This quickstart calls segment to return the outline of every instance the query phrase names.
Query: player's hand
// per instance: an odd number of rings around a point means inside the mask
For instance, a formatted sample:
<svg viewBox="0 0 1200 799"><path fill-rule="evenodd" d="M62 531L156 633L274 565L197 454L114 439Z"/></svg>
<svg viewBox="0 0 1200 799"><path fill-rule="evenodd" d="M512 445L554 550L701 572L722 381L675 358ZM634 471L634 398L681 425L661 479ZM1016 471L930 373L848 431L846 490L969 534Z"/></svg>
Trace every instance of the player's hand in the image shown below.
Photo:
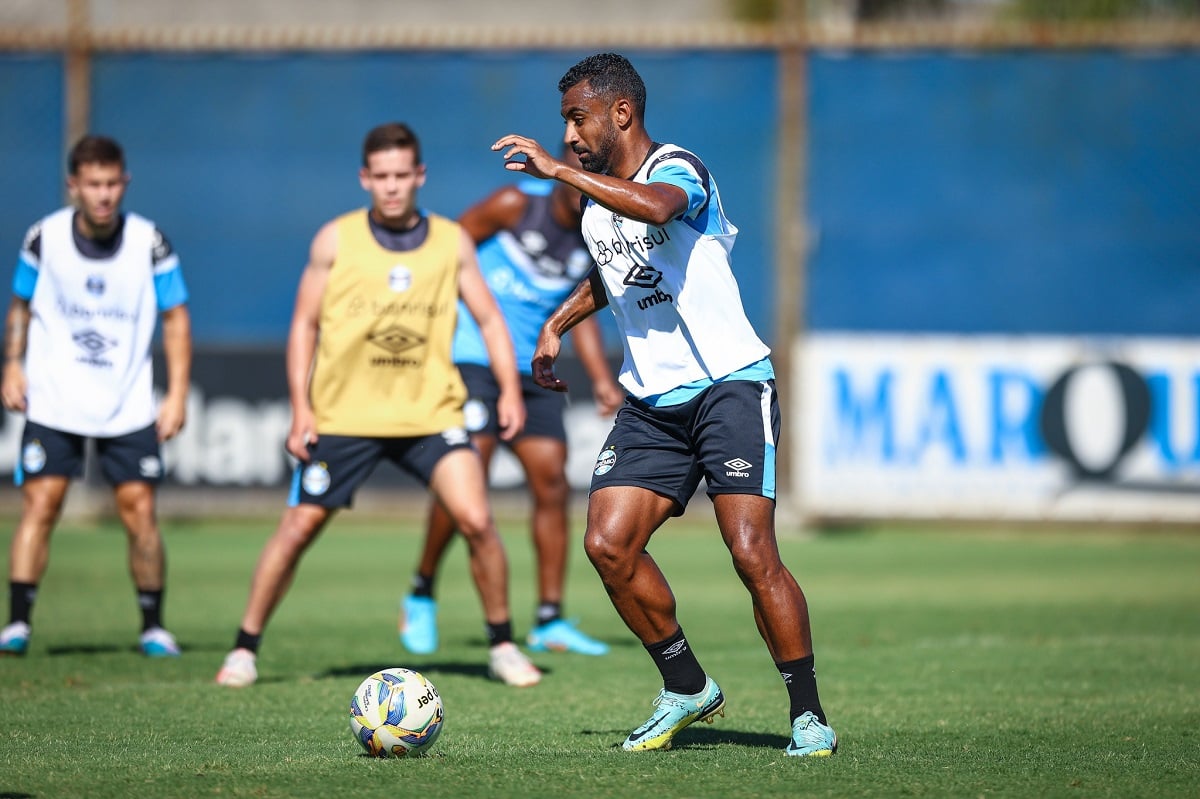
<svg viewBox="0 0 1200 799"><path fill-rule="evenodd" d="M554 364L561 351L561 337L543 328L540 334L531 363L532 369L532 375L536 383L543 388L559 392L566 392L568 388L567 383L557 377L554 373Z"/></svg>
<svg viewBox="0 0 1200 799"><path fill-rule="evenodd" d="M2 386L0 386L0 396L4 408L10 411L22 413L26 411L26 400L27 382L23 364L17 359L4 364Z"/></svg>
<svg viewBox="0 0 1200 799"><path fill-rule="evenodd" d="M557 173L557 169L565 164L549 155L536 140L511 134L500 139L490 147L494 152L509 147L503 154L506 170L523 172L532 177L543 179L554 179ZM513 160L520 155L526 156L524 161Z"/></svg>
<svg viewBox="0 0 1200 799"><path fill-rule="evenodd" d="M510 441L518 435L524 428L526 417L526 408L520 392L506 392L502 391L497 400L497 422L500 429L499 436L501 440Z"/></svg>
<svg viewBox="0 0 1200 799"><path fill-rule="evenodd" d="M315 424L315 416L310 409L300 411L294 411L292 424L286 442L287 452L300 461L306 463L310 460L310 454L309 447L317 442L318 438Z"/></svg>
<svg viewBox="0 0 1200 799"><path fill-rule="evenodd" d="M593 397L596 404L598 414L602 416L610 416L615 413L625 400L626 392L615 380L593 382Z"/></svg>
<svg viewBox="0 0 1200 799"><path fill-rule="evenodd" d="M186 419L186 396L179 398L174 398L167 396L160 406L156 422L156 430L159 443L165 442L173 438L183 429Z"/></svg>

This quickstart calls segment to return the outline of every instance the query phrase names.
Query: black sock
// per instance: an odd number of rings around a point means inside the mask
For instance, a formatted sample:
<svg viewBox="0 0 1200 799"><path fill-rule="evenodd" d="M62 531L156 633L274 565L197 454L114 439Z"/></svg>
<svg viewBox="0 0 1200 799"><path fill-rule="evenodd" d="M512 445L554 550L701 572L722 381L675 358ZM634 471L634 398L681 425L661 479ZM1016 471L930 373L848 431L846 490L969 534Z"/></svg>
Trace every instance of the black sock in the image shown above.
<svg viewBox="0 0 1200 799"><path fill-rule="evenodd" d="M805 712L811 711L823 725L827 723L819 698L817 689L813 654L804 658L776 664L788 690L790 701L790 714L792 722Z"/></svg>
<svg viewBox="0 0 1200 799"><path fill-rule="evenodd" d="M137 589L137 600L142 613L142 631L161 626L163 589L153 591Z"/></svg>
<svg viewBox="0 0 1200 799"><path fill-rule="evenodd" d="M688 644L681 628L670 637L662 641L645 646L662 676L665 690L681 694L696 694L704 689L706 682L706 675Z"/></svg>
<svg viewBox="0 0 1200 799"><path fill-rule="evenodd" d="M9 623L23 622L29 624L32 608L37 592L37 584L20 582L10 581L10 616Z"/></svg>
<svg viewBox="0 0 1200 799"><path fill-rule="evenodd" d="M417 597L433 598L434 576L432 575L428 576L417 573L413 575L411 595Z"/></svg>
<svg viewBox="0 0 1200 799"><path fill-rule="evenodd" d="M257 634L251 634L239 628L235 642L235 648L243 648L255 653L257 653L261 640L261 633Z"/></svg>
<svg viewBox="0 0 1200 799"><path fill-rule="evenodd" d="M536 625L541 626L557 620L561 618L561 603L551 602L540 602L536 611Z"/></svg>
<svg viewBox="0 0 1200 799"><path fill-rule="evenodd" d="M511 620L507 620L503 622L494 624L490 622L486 624L486 631L489 647L493 647L500 644L505 643L512 642L512 627Z"/></svg>

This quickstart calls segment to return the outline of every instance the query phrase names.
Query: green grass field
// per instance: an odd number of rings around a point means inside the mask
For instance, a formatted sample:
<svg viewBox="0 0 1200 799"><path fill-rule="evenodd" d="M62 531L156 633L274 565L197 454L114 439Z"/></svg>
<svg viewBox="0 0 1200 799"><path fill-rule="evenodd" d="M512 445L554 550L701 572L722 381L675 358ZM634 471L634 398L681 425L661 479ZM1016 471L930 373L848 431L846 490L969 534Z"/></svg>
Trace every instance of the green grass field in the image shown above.
<svg viewBox="0 0 1200 799"><path fill-rule="evenodd" d="M812 608L822 700L842 743L835 758L796 761L782 755L788 719L785 691L755 630L748 601L701 501L658 534L651 548L674 583L684 627L703 664L729 698L726 717L683 731L670 752L629 754L619 748L626 733L646 718L660 683L649 659L620 623L577 544L567 611L614 648L605 658L557 654L534 656L548 676L533 689L512 689L487 681L481 619L459 544L450 558L440 584L443 649L429 658L408 656L395 639L396 608L416 555L417 528L343 516L317 542L263 641L259 685L243 690L219 689L211 681L234 635L256 556L274 521L168 525L170 568L166 621L187 651L178 661L147 661L135 651L137 617L119 528L65 526L56 533L51 563L34 615L34 637L28 657L0 659L0 797L764 797L768 796L1193 797L1200 794L1200 537L1161 533L867 529L780 540L785 559L806 588ZM365 756L348 731L348 699L361 678L385 665L418 668L436 683L445 701L447 726L429 757L378 762ZM533 606L530 550L520 521L503 524L512 564L514 621L519 633L527 632Z"/></svg>

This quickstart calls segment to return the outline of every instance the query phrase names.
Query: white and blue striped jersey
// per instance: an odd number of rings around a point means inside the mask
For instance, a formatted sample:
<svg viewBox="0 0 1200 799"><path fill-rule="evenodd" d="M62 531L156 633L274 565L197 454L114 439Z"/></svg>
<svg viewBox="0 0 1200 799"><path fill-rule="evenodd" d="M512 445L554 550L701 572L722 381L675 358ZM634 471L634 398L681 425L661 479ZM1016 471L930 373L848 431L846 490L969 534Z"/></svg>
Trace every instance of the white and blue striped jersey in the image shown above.
<svg viewBox="0 0 1200 799"><path fill-rule="evenodd" d="M478 245L477 253L479 266L508 326L515 350L518 370L523 374L532 375L531 362L541 328L546 319L572 291L591 268L592 262L578 229L561 227L552 217L551 182L528 180L516 187L528 197L525 215L511 230L503 230ZM454 362L489 366L490 360L481 333L472 316L460 301L453 347Z"/></svg>
<svg viewBox="0 0 1200 799"><path fill-rule="evenodd" d="M147 427L157 419L152 382L151 346L159 313L187 302L187 291L176 254L152 222L133 213L125 214L113 239L101 243L84 238L75 230L75 209L68 207L50 214L28 229L13 279L13 294L30 302L31 314L25 361L28 420L53 428L90 437L114 437Z"/></svg>
<svg viewBox="0 0 1200 799"><path fill-rule="evenodd" d="M640 184L665 183L679 187L688 195L688 210L661 227L618 215L589 199L584 209L582 232L602 279L625 346L619 381L631 394L655 404L674 404L687 400L705 386L724 378L761 380L773 377L767 345L758 337L745 313L731 266L731 253L738 229L725 217L716 183L697 155L674 145L654 143L647 158L632 180Z"/></svg>

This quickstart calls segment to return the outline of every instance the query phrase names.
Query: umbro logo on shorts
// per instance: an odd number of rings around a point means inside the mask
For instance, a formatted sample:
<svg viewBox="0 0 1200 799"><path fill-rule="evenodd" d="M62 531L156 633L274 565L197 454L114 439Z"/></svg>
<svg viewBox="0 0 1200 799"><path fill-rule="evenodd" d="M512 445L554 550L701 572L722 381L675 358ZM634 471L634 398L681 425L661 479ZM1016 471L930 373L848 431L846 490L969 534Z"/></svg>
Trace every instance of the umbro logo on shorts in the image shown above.
<svg viewBox="0 0 1200 799"><path fill-rule="evenodd" d="M750 473L746 470L752 468L753 464L740 458L735 458L723 463L730 470L725 473L729 477L751 477Z"/></svg>

